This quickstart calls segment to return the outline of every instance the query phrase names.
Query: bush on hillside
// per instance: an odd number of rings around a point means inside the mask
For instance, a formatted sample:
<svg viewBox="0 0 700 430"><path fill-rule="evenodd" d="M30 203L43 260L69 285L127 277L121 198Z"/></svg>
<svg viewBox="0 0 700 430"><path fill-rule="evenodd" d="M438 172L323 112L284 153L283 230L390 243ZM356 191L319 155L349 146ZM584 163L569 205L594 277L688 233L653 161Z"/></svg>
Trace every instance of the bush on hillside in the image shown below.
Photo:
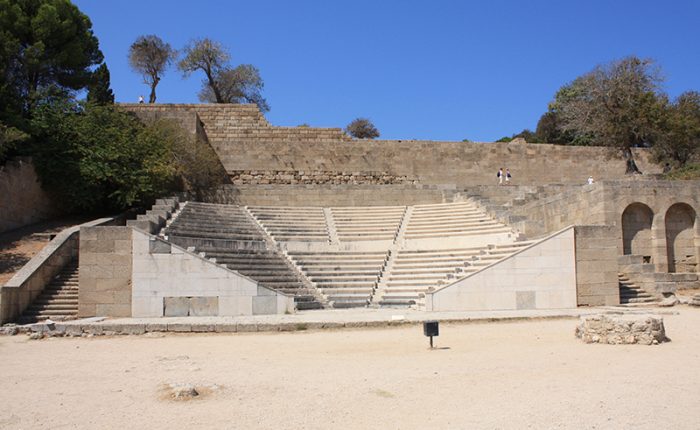
<svg viewBox="0 0 700 430"><path fill-rule="evenodd" d="M148 204L155 198L172 190L176 183L176 169L172 162L171 144L158 136L158 131L146 127L135 115L121 111L117 107L75 103L67 100L40 106L32 122L33 135L35 139L33 151L34 161L43 185L67 210L96 212L117 211L136 205Z"/></svg>

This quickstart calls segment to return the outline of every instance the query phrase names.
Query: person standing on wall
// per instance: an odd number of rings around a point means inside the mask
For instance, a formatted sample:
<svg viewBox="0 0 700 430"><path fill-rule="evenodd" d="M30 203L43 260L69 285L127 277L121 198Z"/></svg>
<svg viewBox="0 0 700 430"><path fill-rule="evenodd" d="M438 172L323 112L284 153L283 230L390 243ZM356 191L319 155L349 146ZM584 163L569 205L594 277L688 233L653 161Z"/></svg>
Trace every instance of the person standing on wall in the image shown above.
<svg viewBox="0 0 700 430"><path fill-rule="evenodd" d="M498 184L501 185L503 184L503 180L504 176L503 168L499 168L497 175L498 180Z"/></svg>
<svg viewBox="0 0 700 430"><path fill-rule="evenodd" d="M509 185L510 181L512 177L508 167L506 169L505 177L506 185Z"/></svg>

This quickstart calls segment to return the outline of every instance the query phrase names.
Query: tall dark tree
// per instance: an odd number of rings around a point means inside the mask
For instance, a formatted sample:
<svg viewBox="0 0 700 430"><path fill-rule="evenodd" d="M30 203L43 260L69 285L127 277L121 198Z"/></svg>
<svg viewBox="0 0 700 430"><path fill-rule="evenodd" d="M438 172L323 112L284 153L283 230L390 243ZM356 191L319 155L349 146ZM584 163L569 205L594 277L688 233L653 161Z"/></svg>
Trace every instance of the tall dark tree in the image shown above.
<svg viewBox="0 0 700 430"><path fill-rule="evenodd" d="M640 173L633 156L632 148L636 146L650 145L658 131L660 122L663 116L664 98L660 90L661 76L651 60L640 59L636 57L629 57L598 67L564 87L558 93L552 106L561 120L561 129L581 135L590 136L592 144L619 148L626 159L626 173Z"/></svg>
<svg viewBox="0 0 700 430"><path fill-rule="evenodd" d="M373 139L381 136L378 130L370 120L366 118L357 118L347 125L345 131L351 136L355 138L362 139Z"/></svg>
<svg viewBox="0 0 700 430"><path fill-rule="evenodd" d="M90 19L68 0L0 0L0 119L10 125L26 125L24 120L30 117L33 109L48 87L63 93L83 89L91 82L92 76L91 67L102 62L103 56L99 49L97 38L94 36Z"/></svg>
<svg viewBox="0 0 700 430"><path fill-rule="evenodd" d="M148 35L144 36L139 36L135 42L130 46L129 55L129 62L133 70L142 75L144 83L150 86L150 90L149 103L155 103L156 99L156 88L168 66L175 60L177 53L170 45L155 35Z"/></svg>
<svg viewBox="0 0 700 430"><path fill-rule="evenodd" d="M230 56L226 49L219 43L207 38L202 39L196 39L192 41L185 47L183 52L184 56L178 64L178 67L186 77L198 70L204 72L206 80L202 82L204 86L208 85L214 100L217 103L225 103L222 91L216 78L228 65Z"/></svg>
<svg viewBox="0 0 700 430"><path fill-rule="evenodd" d="M671 163L677 167L681 167L700 156L700 93L695 91L689 91L680 95L667 109L662 132L654 147L655 154L659 160Z"/></svg>
<svg viewBox="0 0 700 430"><path fill-rule="evenodd" d="M94 72L92 81L88 88L87 99L88 102L102 105L114 104L114 96L110 86L110 73L106 63L102 63Z"/></svg>
<svg viewBox="0 0 700 430"><path fill-rule="evenodd" d="M251 65L240 65L235 68L226 67L219 70L215 73L214 78L215 84L219 91L221 99L223 103L255 103L262 112L267 112L270 108L266 100L261 94L264 84L258 69ZM212 85L204 85L199 95L199 99L204 102L216 103L217 101Z"/></svg>

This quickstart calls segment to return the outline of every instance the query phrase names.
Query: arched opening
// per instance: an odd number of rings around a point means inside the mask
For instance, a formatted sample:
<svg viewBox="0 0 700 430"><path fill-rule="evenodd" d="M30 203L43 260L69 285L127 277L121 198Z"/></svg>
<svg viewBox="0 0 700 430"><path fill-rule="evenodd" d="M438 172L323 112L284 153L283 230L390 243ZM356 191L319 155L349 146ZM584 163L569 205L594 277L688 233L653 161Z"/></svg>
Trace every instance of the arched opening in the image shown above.
<svg viewBox="0 0 700 430"><path fill-rule="evenodd" d="M696 260L694 238L694 227L696 220L696 214L692 207L684 203L678 203L671 206L666 213L665 222L668 263L669 272L688 272L695 271Z"/></svg>
<svg viewBox="0 0 700 430"><path fill-rule="evenodd" d="M623 245L623 254L628 255L633 254L638 255L642 255L650 258L652 249L651 232L653 217L653 212L649 207L641 203L632 203L624 211L622 215Z"/></svg>

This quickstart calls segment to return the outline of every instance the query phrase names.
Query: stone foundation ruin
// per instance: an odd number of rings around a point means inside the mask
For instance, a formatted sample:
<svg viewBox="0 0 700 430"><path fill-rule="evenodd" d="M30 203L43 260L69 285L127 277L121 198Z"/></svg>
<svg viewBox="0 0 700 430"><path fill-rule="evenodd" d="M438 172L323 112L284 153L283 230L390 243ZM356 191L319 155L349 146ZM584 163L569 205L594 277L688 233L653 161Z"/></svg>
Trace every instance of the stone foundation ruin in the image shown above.
<svg viewBox="0 0 700 430"><path fill-rule="evenodd" d="M580 324L576 329L575 335L585 343L620 344L640 344L649 345L662 343L671 340L666 337L663 318L650 315L600 315L583 317Z"/></svg>

